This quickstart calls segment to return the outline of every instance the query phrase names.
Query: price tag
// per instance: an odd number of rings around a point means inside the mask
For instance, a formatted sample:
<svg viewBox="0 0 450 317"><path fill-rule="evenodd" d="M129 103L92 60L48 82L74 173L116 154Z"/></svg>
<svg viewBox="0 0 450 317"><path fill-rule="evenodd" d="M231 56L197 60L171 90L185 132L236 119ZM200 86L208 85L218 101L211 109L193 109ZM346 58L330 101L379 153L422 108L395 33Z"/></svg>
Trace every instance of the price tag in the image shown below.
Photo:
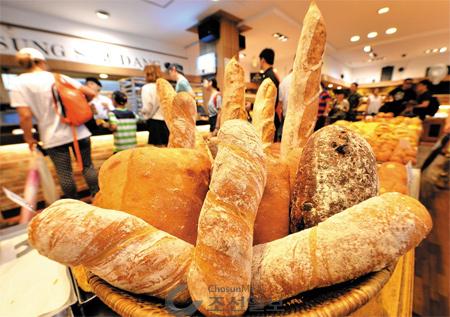
<svg viewBox="0 0 450 317"><path fill-rule="evenodd" d="M20 206L25 208L31 211L36 213L36 210L23 198L17 194L11 191L4 187L3 186L3 190L5 194L10 200L14 202Z"/></svg>

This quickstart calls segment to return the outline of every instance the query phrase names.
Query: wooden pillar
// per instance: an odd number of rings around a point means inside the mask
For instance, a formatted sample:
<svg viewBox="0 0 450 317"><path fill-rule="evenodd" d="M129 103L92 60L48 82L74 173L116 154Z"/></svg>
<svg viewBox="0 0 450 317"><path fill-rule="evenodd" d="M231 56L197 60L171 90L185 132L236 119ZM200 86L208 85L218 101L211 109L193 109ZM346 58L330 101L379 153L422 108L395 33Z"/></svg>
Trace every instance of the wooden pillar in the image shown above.
<svg viewBox="0 0 450 317"><path fill-rule="evenodd" d="M216 77L218 82L218 86L223 90L223 86L225 65L226 60L230 59L234 56L239 60L239 31L237 27L237 22L231 20L226 17L222 17L220 21L220 39L216 43L217 72Z"/></svg>

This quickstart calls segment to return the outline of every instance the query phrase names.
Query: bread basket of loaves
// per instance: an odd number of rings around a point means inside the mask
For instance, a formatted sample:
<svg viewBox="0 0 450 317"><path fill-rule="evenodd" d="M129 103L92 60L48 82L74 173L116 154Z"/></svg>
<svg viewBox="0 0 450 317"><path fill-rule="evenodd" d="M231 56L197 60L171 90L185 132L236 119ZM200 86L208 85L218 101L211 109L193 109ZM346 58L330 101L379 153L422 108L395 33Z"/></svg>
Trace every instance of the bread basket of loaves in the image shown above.
<svg viewBox="0 0 450 317"><path fill-rule="evenodd" d="M93 205L66 199L57 201L33 218L28 229L30 244L42 254L58 262L87 271L88 284L105 303L122 316L163 316L204 315L208 316L285 315L343 316L351 313L378 293L389 278L398 258L419 244L432 228L431 219L426 209L415 199L399 193L378 194L378 181L376 161L370 146L361 136L343 127L328 126L312 134L316 116L320 77L326 34L324 22L319 9L312 3L305 18L294 65L288 106L281 145L274 145L274 106L277 90L269 78L264 81L257 92L252 123L248 123L244 105L244 70L234 58L225 68L223 102L217 139L208 143L195 131L195 102L187 93L176 93L170 84L162 78L157 81L157 92L170 133L168 148L145 147L119 152L102 164L99 175L100 190Z"/></svg>

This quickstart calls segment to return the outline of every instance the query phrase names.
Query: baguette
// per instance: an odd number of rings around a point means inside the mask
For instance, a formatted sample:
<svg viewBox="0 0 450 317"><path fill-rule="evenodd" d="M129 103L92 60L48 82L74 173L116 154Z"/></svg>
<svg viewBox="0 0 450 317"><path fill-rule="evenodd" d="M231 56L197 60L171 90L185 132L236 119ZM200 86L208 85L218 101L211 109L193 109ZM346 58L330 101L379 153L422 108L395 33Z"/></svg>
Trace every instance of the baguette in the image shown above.
<svg viewBox="0 0 450 317"><path fill-rule="evenodd" d="M220 128L226 120L237 119L247 120L247 113L245 109L245 94L244 71L242 67L234 57L233 57L225 67L224 82L224 89L222 107L220 113Z"/></svg>
<svg viewBox="0 0 450 317"><path fill-rule="evenodd" d="M415 246L428 234L432 226L431 217L423 206L417 200L399 193L386 193L363 202L331 217L317 226L288 236L272 242L253 247L252 270L252 295L258 302L265 303L285 299L304 291L345 281L383 268ZM133 292L165 298L171 290L175 290L186 283L188 267L193 253L193 246L164 232L157 230L136 217L117 211L101 209L79 201L66 199L57 201L33 218L28 227L29 242L43 255L61 263L72 266L82 264L88 269L114 286ZM179 302L187 301L189 294L182 290L174 299Z"/></svg>
<svg viewBox="0 0 450 317"><path fill-rule="evenodd" d="M171 124L173 119L172 116L173 112L171 110L176 93L174 89L170 83L166 80L162 78L158 78L156 82L156 88L158 97L160 102L160 106L164 116L165 121L167 125Z"/></svg>
<svg viewBox="0 0 450 317"><path fill-rule="evenodd" d="M378 194L378 185L377 166L375 156L369 144L359 134L340 126L331 125L323 128L313 134L308 141L302 153L294 187L291 212L291 233L307 228L312 227L331 216Z"/></svg>
<svg viewBox="0 0 450 317"><path fill-rule="evenodd" d="M179 92L173 100L172 107L168 110L172 113L168 117L172 119L167 122L170 134L169 137L168 147L175 148L195 148L196 110L196 105L195 101L189 93L185 92Z"/></svg>
<svg viewBox="0 0 450 317"><path fill-rule="evenodd" d="M274 139L275 133L274 119L275 113L275 102L277 94L277 90L275 85L270 78L266 78L262 83L258 89L255 100L253 110L252 122L255 127L257 132L261 139L265 149L272 144Z"/></svg>
<svg viewBox="0 0 450 317"><path fill-rule="evenodd" d="M397 193L387 193L380 196L374 197L329 218L315 227L307 229L272 242L254 247L254 251L252 267L252 297L255 302L263 304L281 300L311 289L328 286L355 278L374 271L379 271L419 244L431 230L432 220L425 207L416 200L408 196Z"/></svg>
<svg viewBox="0 0 450 317"><path fill-rule="evenodd" d="M193 246L186 242L157 229L138 218L119 211L107 210L86 204L76 200L64 199L56 202L32 219L29 225L28 230L29 243L41 253L51 259L69 266L84 265L87 269L114 286L134 293L154 296L165 299L171 291L186 283L187 271L192 259ZM177 293L173 299L177 302L186 302L189 298L189 293L186 289Z"/></svg>
<svg viewBox="0 0 450 317"><path fill-rule="evenodd" d="M257 210L262 196L266 180L266 174L264 156L261 142L252 125L244 120L229 120L224 123L218 133L219 149L214 162L209 191L204 202L199 219L197 242L192 263L188 277L188 286L193 302L200 302L199 311L208 316L235 316L242 315L247 308L250 289L253 234L253 228ZM220 304L215 300L220 297Z"/></svg>
<svg viewBox="0 0 450 317"><path fill-rule="evenodd" d="M284 124L281 145L281 153L282 157L286 158L291 150L297 148L302 148L313 131L318 111L318 101L321 76L321 70L326 41L326 30L324 20L320 11L315 2L311 2L305 17L293 67L292 80L289 92L287 112Z"/></svg>

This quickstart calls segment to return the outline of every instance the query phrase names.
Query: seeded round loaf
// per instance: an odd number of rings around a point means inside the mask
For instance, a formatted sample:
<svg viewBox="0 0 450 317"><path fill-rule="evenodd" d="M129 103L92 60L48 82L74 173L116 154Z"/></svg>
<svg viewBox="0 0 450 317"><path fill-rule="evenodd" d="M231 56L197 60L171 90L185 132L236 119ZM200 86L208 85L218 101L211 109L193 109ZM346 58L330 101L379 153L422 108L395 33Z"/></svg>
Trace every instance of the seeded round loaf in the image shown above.
<svg viewBox="0 0 450 317"><path fill-rule="evenodd" d="M321 129L311 136L303 150L293 190L292 206L290 216L290 230L294 232L317 225L331 216L378 194L378 181L376 160L370 145L358 134L340 126L331 125Z"/></svg>

